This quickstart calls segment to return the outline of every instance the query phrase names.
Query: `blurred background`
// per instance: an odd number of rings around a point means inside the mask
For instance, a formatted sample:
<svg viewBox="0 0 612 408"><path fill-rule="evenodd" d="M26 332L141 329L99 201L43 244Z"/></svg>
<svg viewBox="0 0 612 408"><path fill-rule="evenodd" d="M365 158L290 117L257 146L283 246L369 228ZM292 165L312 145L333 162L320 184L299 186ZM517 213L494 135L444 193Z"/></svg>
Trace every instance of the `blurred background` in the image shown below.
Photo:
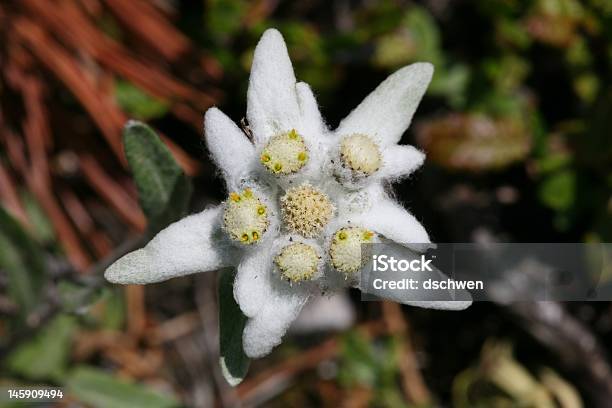
<svg viewBox="0 0 612 408"><path fill-rule="evenodd" d="M124 407L218 406L325 407L495 406L552 407L611 406L612 306L608 303L475 304L465 312L440 312L377 302L361 303L357 292L316 303L302 315L283 344L268 357L253 362L245 382L233 389L224 382L218 367L216 274L191 276L149 286L111 287L100 278L107 264L120 255L143 244L151 232L123 151L121 130L129 117L145 121L157 130L178 164L194 181L188 212L225 199L222 183L202 143L204 110L215 104L239 123L245 113L248 75L254 47L265 28L276 27L284 34L299 79L310 83L332 128L391 72L414 61L429 61L435 65L435 77L403 141L423 148L429 159L416 175L394 187L399 198L427 228L434 242L610 242L612 235L612 5L609 0L426 0L422 1L136 0L1 0L0 9L0 388L44 384L64 388L66 396L59 406Z"/></svg>

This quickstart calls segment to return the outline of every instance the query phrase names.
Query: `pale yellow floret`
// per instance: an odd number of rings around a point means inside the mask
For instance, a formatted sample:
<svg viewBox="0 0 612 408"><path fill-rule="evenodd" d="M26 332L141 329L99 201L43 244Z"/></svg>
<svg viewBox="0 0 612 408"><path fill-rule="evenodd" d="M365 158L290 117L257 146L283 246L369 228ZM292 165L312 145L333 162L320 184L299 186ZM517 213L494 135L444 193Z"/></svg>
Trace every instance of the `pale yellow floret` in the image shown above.
<svg viewBox="0 0 612 408"><path fill-rule="evenodd" d="M280 198L282 218L285 226L291 231L299 234L305 237L311 238L317 236L328 223L333 215L334 207L326 194L306 183L288 190L284 196Z"/></svg>
<svg viewBox="0 0 612 408"><path fill-rule="evenodd" d="M354 134L343 138L340 147L340 159L343 166L349 169L357 176L367 176L371 175L379 169L382 163L382 158L379 147L370 137L362 134Z"/></svg>
<svg viewBox="0 0 612 408"><path fill-rule="evenodd" d="M270 139L261 153L260 160L264 167L273 174L284 175L294 173L301 169L308 161L308 152L302 136L297 133L293 128L291 131L279 134Z"/></svg>
<svg viewBox="0 0 612 408"><path fill-rule="evenodd" d="M362 227L347 227L338 230L333 236L329 249L329 253L332 265L335 269L344 274L348 277L358 272L364 264L364 258L361 252L362 248L361 244L373 242L375 233Z"/></svg>
<svg viewBox="0 0 612 408"><path fill-rule="evenodd" d="M263 235L268 227L269 223L266 206L256 196L251 189L246 188L242 193L231 192L225 206L224 217L224 229L232 240L247 245L257 242Z"/></svg>
<svg viewBox="0 0 612 408"><path fill-rule="evenodd" d="M315 248L310 245L302 243L293 243L283 248L275 258L274 261L282 277L292 283L313 279L318 269L320 256Z"/></svg>

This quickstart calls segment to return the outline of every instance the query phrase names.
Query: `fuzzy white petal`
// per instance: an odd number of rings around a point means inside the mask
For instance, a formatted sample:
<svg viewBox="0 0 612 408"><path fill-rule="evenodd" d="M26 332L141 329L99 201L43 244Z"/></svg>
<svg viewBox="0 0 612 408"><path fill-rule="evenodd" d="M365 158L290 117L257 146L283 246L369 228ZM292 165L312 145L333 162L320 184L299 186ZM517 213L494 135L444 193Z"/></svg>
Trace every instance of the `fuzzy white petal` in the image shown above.
<svg viewBox="0 0 612 408"><path fill-rule="evenodd" d="M273 292L270 296L265 299L265 303L256 316L248 321L243 334L243 345L246 355L252 358L259 358L269 354L274 347L281 343L282 338L291 324L296 318L305 304L308 300L310 295L310 291L300 285L294 285L293 287L284 290L274 287Z"/></svg>
<svg viewBox="0 0 612 408"><path fill-rule="evenodd" d="M428 309L445 310L459 311L467 309L472 303L472 301L406 301L402 304Z"/></svg>
<svg viewBox="0 0 612 408"><path fill-rule="evenodd" d="M315 97L312 90L309 85L303 82L296 83L296 88L301 115L302 122L301 131L305 133L305 138L310 136L315 137L327 131L322 117Z"/></svg>
<svg viewBox="0 0 612 408"><path fill-rule="evenodd" d="M271 277L270 274L273 267L273 261L270 249L269 247L262 247L245 255L238 267L233 290L235 299L244 314L248 317L253 317L259 312L265 301L272 294L272 288L269 281Z"/></svg>
<svg viewBox="0 0 612 408"><path fill-rule="evenodd" d="M392 200L383 192L373 195L371 190L370 194L376 198L369 210L352 218L354 225L361 225L378 233L391 240L409 247L418 248L422 248L422 245L416 244L429 244L431 241L425 229L417 219L400 205Z"/></svg>
<svg viewBox="0 0 612 408"><path fill-rule="evenodd" d="M231 189L235 188L238 181L248 170L255 153L254 147L247 137L230 118L217 108L213 107L208 110L205 115L205 138L207 146L216 165L222 172L228 186Z"/></svg>
<svg viewBox="0 0 612 408"><path fill-rule="evenodd" d="M396 180L409 175L421 166L425 159L425 154L414 147L409 145L393 145L386 148L383 153L384 161L384 165L380 170L380 177L387 179Z"/></svg>
<svg viewBox="0 0 612 408"><path fill-rule="evenodd" d="M378 297L379 298L394 301L406 305L428 309L445 310L463 310L469 307L472 303L469 292L462 290L454 294L449 293L448 297L451 299L454 297L462 300L441 300L437 299L427 300L426 292L422 291L418 294L412 291L400 290L402 291L385 289L376 290L370 287L360 287L362 291ZM412 301L409 297L407 296L412 296ZM421 278L421 282L425 280Z"/></svg>
<svg viewBox="0 0 612 408"><path fill-rule="evenodd" d="M132 252L124 256L111 265L105 272L105 278L112 283L127 284L143 284L163 281L171 278L199 272L214 270L230 264L228 250L220 245L218 236L221 207L215 207L187 217L169 226L160 232L143 248Z"/></svg>
<svg viewBox="0 0 612 408"><path fill-rule="evenodd" d="M346 291L342 291L331 295L323 295L317 296L308 302L290 328L290 333L311 333L319 331L338 331L347 329L351 327L355 320L355 309Z"/></svg>
<svg viewBox="0 0 612 408"><path fill-rule="evenodd" d="M381 275L376 275L365 281L361 280L359 287L363 292L404 304L423 308L453 310L463 310L471 305L472 297L468 291L460 289L443 291L444 290L427 290L423 288L421 283L418 289L407 290L399 289L389 289L388 287L378 288L375 287L373 278ZM384 251L385 255L399 259L411 260L421 258L420 252L392 243L386 243ZM430 281L448 281L449 277L433 265L430 265L431 270L421 270L416 278L421 282ZM390 270L385 272L384 277L390 281L398 281L406 277L405 272L398 270Z"/></svg>
<svg viewBox="0 0 612 408"><path fill-rule="evenodd" d="M364 292L377 296L379 298L385 299L411 306L429 309L446 310L463 310L469 307L472 303L471 296L468 291L464 290L448 291L447 300L440 300L440 293L436 293L435 297L429 295L428 291L423 290L421 291L414 290L408 291L404 290L376 289L369 287L361 286L360 289ZM431 279L438 280L442 275L445 280L449 278L440 273L438 276ZM428 278L422 275L418 276L421 283ZM401 279L398 275L397 280ZM388 279L393 280L393 278Z"/></svg>
<svg viewBox="0 0 612 408"><path fill-rule="evenodd" d="M247 117L256 143L264 142L270 137L276 133L294 128L299 121L300 112L298 104L296 89L296 79L284 40L280 32L274 29L269 29L263 35L255 49L247 95Z"/></svg>
<svg viewBox="0 0 612 408"><path fill-rule="evenodd" d="M429 63L415 63L399 70L392 74L371 93L341 122L339 127L336 131L336 135L341 136L359 133L371 136L383 146L398 142L405 131L409 126L420 101L424 94L433 74L433 66Z"/></svg>

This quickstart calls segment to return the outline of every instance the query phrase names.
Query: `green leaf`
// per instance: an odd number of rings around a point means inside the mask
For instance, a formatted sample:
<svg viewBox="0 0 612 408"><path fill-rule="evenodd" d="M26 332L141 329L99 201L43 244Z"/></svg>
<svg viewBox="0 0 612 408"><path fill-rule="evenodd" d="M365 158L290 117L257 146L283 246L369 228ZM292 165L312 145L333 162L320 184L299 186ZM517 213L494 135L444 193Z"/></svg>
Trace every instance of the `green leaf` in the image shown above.
<svg viewBox="0 0 612 408"><path fill-rule="evenodd" d="M467 66L456 64L447 69L442 66L441 68L436 67L436 73L433 78L428 91L435 95L446 96L453 107L458 108L464 106L466 98L466 94L465 90L470 77L470 72Z"/></svg>
<svg viewBox="0 0 612 408"><path fill-rule="evenodd" d="M97 301L94 307L81 308L81 311L88 312L84 314L79 313L79 317L91 325L103 330L116 331L120 331L124 327L127 312L125 302L123 288L117 287L107 287L97 294L90 294L88 299L92 299L92 295L97 297L92 300Z"/></svg>
<svg viewBox="0 0 612 408"><path fill-rule="evenodd" d="M153 234L183 216L187 210L192 191L191 183L159 137L149 126L137 121L129 121L124 129L124 137L125 153L134 177L139 193L140 204L149 222L149 232Z"/></svg>
<svg viewBox="0 0 612 408"><path fill-rule="evenodd" d="M206 2L207 9L205 14L206 26L210 35L216 40L221 42L230 38L238 32L243 26L242 22L249 9L249 5L247 1L243 0L210 0Z"/></svg>
<svg viewBox="0 0 612 408"><path fill-rule="evenodd" d="M355 331L351 331L343 336L341 344L341 369L339 375L339 379L340 383L346 386L353 386L356 384L366 384L372 386L376 382L377 363L373 353L371 342L361 334Z"/></svg>
<svg viewBox="0 0 612 408"><path fill-rule="evenodd" d="M547 154L541 158L538 159L537 162L539 172L544 173L550 173L561 170L566 167L571 163L572 157L568 153L562 152L553 152Z"/></svg>
<svg viewBox="0 0 612 408"><path fill-rule="evenodd" d="M120 80L116 83L115 94L117 102L121 108L132 116L142 120L155 119L163 116L168 112L169 106L167 102L160 100L149 95L136 86L129 82Z"/></svg>
<svg viewBox="0 0 612 408"><path fill-rule="evenodd" d="M430 12L424 8L413 6L406 14L403 25L409 30L415 44L417 44L417 60L430 62L437 66L443 65L444 56L442 54L440 47L440 35L439 28Z"/></svg>
<svg viewBox="0 0 612 408"><path fill-rule="evenodd" d="M100 324L106 329L111 330L120 330L125 323L126 315L126 307L123 295L123 291L116 288L113 288L105 299L103 314Z"/></svg>
<svg viewBox="0 0 612 408"><path fill-rule="evenodd" d="M170 394L163 394L150 389L143 385L121 381L110 374L93 367L82 366L74 369L69 375L65 384L68 392L82 402L96 408L140 408L155 408L178 407L179 403L175 396Z"/></svg>
<svg viewBox="0 0 612 408"><path fill-rule="evenodd" d="M7 366L10 371L31 380L57 380L61 379L66 370L69 361L72 336L76 327L76 323L73 318L65 315L59 315L39 332L34 338L18 347L7 359Z"/></svg>
<svg viewBox="0 0 612 408"><path fill-rule="evenodd" d="M24 316L31 312L38 303L45 280L44 253L40 247L25 231L21 226L4 208L0 207L0 268L8 274L8 292L10 296L20 307L20 311Z"/></svg>
<svg viewBox="0 0 612 408"><path fill-rule="evenodd" d="M92 285L87 285L65 281L60 281L57 286L60 303L63 311L69 313L83 314L87 312L91 306L97 303L104 295L107 289L96 287Z"/></svg>
<svg viewBox="0 0 612 408"><path fill-rule="evenodd" d="M576 193L576 174L571 170L563 170L552 174L545 179L540 186L539 193L540 200L547 206L555 210L561 211L569 209L574 204Z"/></svg>
<svg viewBox="0 0 612 408"><path fill-rule="evenodd" d="M44 245L53 243L55 240L55 235L52 224L35 197L28 190L24 190L19 194L28 218L32 226L32 231L33 235L38 241Z"/></svg>
<svg viewBox="0 0 612 408"><path fill-rule="evenodd" d="M393 31L386 30L385 34L376 39L373 60L374 65L390 69L395 69L415 61L429 61L438 68L443 66L444 58L440 49L440 33L434 19L427 10L419 7L411 7L406 13L400 25Z"/></svg>
<svg viewBox="0 0 612 408"><path fill-rule="evenodd" d="M219 272L218 293L219 313L220 335L220 362L223 375L230 385L235 386L239 384L245 377L249 368L250 360L244 353L242 341L242 335L247 318L242 312L234 299L233 292L233 284L236 272L232 269L226 269Z"/></svg>

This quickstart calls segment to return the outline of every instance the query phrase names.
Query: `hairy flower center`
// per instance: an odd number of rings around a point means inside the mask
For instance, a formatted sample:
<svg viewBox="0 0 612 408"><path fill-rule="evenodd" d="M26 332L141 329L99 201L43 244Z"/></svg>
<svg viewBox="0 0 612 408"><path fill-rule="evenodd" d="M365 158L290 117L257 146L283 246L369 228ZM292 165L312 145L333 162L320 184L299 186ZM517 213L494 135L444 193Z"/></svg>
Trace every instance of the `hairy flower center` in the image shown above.
<svg viewBox="0 0 612 408"><path fill-rule="evenodd" d="M340 159L343 166L349 168L355 175L366 176L370 175L377 171L380 167L382 162L382 158L379 147L370 137L362 134L354 134L343 138L340 147Z"/></svg>
<svg viewBox="0 0 612 408"><path fill-rule="evenodd" d="M267 170L274 174L281 174L285 175L297 172L300 169L308 162L308 151L301 135L298 134L294 128L291 131L279 134L270 139L263 150L260 159L261 162Z"/></svg>
<svg viewBox="0 0 612 408"><path fill-rule="evenodd" d="M334 210L333 206L326 194L306 183L288 190L284 196L280 198L281 206L281 211L283 220L288 229L305 237L314 237L318 235L331 218Z"/></svg>
<svg viewBox="0 0 612 408"><path fill-rule="evenodd" d="M366 243L371 243L376 235L372 231L359 227L346 227L338 230L333 236L329 251L331 262L334 268L348 276L354 274L359 271L364 264L365 257L362 257L361 248L361 244Z"/></svg>
<svg viewBox="0 0 612 408"><path fill-rule="evenodd" d="M279 270L282 277L292 283L313 279L318 268L320 257L316 249L310 245L302 243L294 243L283 248L275 258L274 261Z"/></svg>
<svg viewBox="0 0 612 408"><path fill-rule="evenodd" d="M224 228L232 240L248 245L255 243L263 236L269 224L267 208L255 194L248 188L240 193L232 192L227 200L224 213Z"/></svg>

